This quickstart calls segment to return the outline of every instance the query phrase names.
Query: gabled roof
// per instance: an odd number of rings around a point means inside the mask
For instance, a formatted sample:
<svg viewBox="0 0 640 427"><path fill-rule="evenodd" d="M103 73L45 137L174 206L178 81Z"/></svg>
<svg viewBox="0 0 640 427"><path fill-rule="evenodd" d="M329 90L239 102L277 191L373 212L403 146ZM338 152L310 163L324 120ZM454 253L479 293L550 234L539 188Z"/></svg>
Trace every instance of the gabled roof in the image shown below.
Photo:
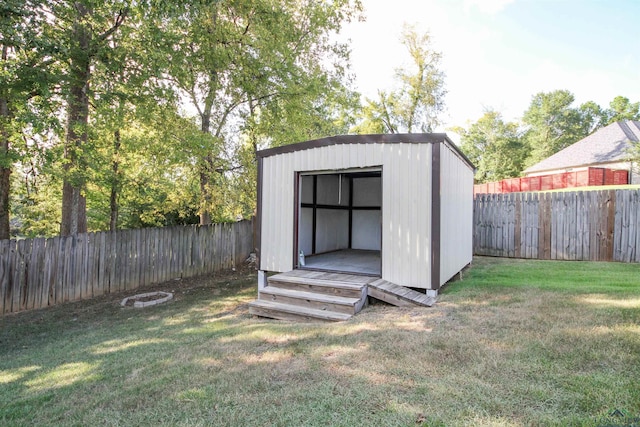
<svg viewBox="0 0 640 427"><path fill-rule="evenodd" d="M444 143L456 152L459 156L472 169L476 168L468 158L445 133L399 133L395 134L377 134L355 135L341 135L312 140L257 151L257 157L261 158L315 148L326 146L342 144L373 144L377 143L382 144L407 143L424 143L431 144Z"/></svg>
<svg viewBox="0 0 640 427"><path fill-rule="evenodd" d="M619 121L599 129L590 135L538 163L524 170L524 174L529 173L584 166L588 166L627 160L628 155L627 151L632 142L640 142L640 121Z"/></svg>

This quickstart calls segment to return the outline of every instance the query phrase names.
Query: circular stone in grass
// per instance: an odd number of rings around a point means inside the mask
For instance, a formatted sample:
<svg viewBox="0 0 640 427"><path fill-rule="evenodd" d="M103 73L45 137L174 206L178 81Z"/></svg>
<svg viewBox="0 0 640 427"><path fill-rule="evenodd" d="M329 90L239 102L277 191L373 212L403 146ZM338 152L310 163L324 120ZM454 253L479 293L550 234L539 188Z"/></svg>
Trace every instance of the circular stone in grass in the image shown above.
<svg viewBox="0 0 640 427"><path fill-rule="evenodd" d="M134 295L134 296L124 298L121 303L121 306L132 306L136 308L141 308L160 304L168 301L173 298L173 294L168 292L158 291L156 292L152 292Z"/></svg>

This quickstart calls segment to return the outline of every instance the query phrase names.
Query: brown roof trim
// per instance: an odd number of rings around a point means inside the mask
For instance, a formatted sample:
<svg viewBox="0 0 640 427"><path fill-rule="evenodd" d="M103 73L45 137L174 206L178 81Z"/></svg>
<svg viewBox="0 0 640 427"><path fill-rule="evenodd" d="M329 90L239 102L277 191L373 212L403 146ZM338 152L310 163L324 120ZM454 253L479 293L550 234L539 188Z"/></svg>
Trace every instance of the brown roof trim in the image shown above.
<svg viewBox="0 0 640 427"><path fill-rule="evenodd" d="M431 192L431 248L430 271L430 290L440 290L440 283L441 229L441 144L434 144L432 151L432 177L431 181L432 185Z"/></svg>
<svg viewBox="0 0 640 427"><path fill-rule="evenodd" d="M259 156L257 159L257 194L256 217L257 225L255 229L256 236L255 237L255 248L257 255L256 265L258 266L258 270L262 270L261 266L262 256L262 240L261 236L262 228L262 212L263 190L263 159Z"/></svg>
<svg viewBox="0 0 640 427"><path fill-rule="evenodd" d="M261 150L257 152L258 158L262 158L314 148L340 144L367 144L380 143L384 144L401 143L430 143L432 144L444 142L459 154L461 158L468 164L470 168L475 169L474 165L445 133L401 133L397 134L378 134L356 135L344 135L334 136L287 145Z"/></svg>

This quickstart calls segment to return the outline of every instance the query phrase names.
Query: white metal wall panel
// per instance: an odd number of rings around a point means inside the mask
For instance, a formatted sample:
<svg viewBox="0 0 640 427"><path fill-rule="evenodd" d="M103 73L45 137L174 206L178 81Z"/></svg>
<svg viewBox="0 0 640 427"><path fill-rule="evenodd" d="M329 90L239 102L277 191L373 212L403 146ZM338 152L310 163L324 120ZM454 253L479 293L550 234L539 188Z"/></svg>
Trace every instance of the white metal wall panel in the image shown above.
<svg viewBox="0 0 640 427"><path fill-rule="evenodd" d="M430 249L432 144L393 143L389 144L338 144L285 153L263 158L261 246L260 269L268 271L289 271L294 267L293 250L293 218L294 204L293 183L296 172L348 169L367 167L382 166L383 207L382 212L382 277L392 282L418 288L430 288Z"/></svg>
<svg viewBox="0 0 640 427"><path fill-rule="evenodd" d="M389 144L384 147L384 160L382 177L383 185L383 210L382 219L383 223L382 244L382 277L386 280L407 286L422 288L429 288L429 264L431 177L431 144Z"/></svg>
<svg viewBox="0 0 640 427"><path fill-rule="evenodd" d="M361 211L357 210L353 212L352 222L353 220L352 249L375 250L381 250L381 211Z"/></svg>
<svg viewBox="0 0 640 427"><path fill-rule="evenodd" d="M316 249L316 253L321 253L348 248L349 238L349 215L347 210L317 209L317 218Z"/></svg>
<svg viewBox="0 0 640 427"><path fill-rule="evenodd" d="M461 161L455 152L444 143L441 147L441 201L440 264L440 285L445 283L465 266L472 261L473 193L473 172L467 164Z"/></svg>
<svg viewBox="0 0 640 427"><path fill-rule="evenodd" d="M335 174L330 174L322 175L323 174L317 176L317 204L333 205L348 206L349 202L349 189L348 180L345 178ZM314 192L312 188L310 192Z"/></svg>
<svg viewBox="0 0 640 427"><path fill-rule="evenodd" d="M299 235L299 245L298 250L302 250L306 255L312 254L313 225L313 208L300 208L300 217L298 233Z"/></svg>
<svg viewBox="0 0 640 427"><path fill-rule="evenodd" d="M369 177L367 178L353 178L353 185L354 190L353 199L353 206L380 207L382 202L381 181L381 177Z"/></svg>
<svg viewBox="0 0 640 427"><path fill-rule="evenodd" d="M300 189L301 193L301 203L313 203L313 176L307 176L309 175L301 177Z"/></svg>

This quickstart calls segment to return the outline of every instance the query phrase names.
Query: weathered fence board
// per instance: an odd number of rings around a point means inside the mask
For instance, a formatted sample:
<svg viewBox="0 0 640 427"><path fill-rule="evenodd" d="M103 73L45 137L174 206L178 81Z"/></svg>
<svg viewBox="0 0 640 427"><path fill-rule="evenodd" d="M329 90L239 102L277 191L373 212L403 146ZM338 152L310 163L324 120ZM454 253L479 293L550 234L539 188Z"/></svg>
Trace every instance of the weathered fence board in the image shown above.
<svg viewBox="0 0 640 427"><path fill-rule="evenodd" d="M131 290L179 277L183 278L230 269L243 262L253 250L253 221L242 221L236 223L154 229L128 230L82 234L74 236L0 241L0 314L4 314L45 307L68 301L73 301L126 290Z"/></svg>
<svg viewBox="0 0 640 427"><path fill-rule="evenodd" d="M585 192L485 194L476 196L474 203L474 253L478 255L540 259L640 262L640 189L628 190L589 191Z"/></svg>

